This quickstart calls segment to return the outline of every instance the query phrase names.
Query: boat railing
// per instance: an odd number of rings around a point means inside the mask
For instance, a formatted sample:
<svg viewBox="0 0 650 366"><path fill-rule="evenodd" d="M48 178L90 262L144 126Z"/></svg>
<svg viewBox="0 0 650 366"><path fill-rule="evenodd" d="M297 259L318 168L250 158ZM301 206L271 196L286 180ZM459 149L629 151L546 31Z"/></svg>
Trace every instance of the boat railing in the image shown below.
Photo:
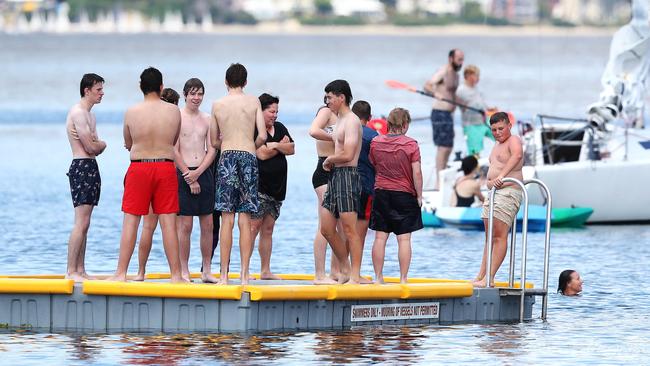
<svg viewBox="0 0 650 366"><path fill-rule="evenodd" d="M517 179L508 177L503 179L504 183L508 182L516 184L521 188L523 196L522 244L520 284L519 289L515 289L515 265L517 221L516 216L511 227L510 260L509 267L508 290L519 291L520 297L520 323L524 320L524 308L525 297L527 293L542 296L542 309L541 318L546 321L548 301L548 286L550 247L550 236L552 201L550 191L545 183L537 179L531 179L523 182ZM546 211L545 234L544 261L544 267L542 291L527 291L526 286L527 243L528 225L528 215L529 199L526 184L537 184L544 192L546 196ZM493 244L494 204L494 196L496 192L496 187L493 187L489 194L488 235L486 266L486 286L493 287L493 280L491 275Z"/></svg>

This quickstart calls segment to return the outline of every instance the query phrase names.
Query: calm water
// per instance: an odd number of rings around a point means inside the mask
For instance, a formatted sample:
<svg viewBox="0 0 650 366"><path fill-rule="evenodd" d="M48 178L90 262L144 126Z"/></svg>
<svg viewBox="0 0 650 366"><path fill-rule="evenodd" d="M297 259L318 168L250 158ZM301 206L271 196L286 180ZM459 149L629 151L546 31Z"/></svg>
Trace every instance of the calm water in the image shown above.
<svg viewBox="0 0 650 366"><path fill-rule="evenodd" d="M0 36L0 110L4 111L0 121L0 211L0 273L62 273L65 268L67 241L73 218L66 174L70 158L61 115L77 98L79 72L96 71L107 78L107 96L97 109L100 136L110 145L99 161L104 185L100 205L93 214L86 258L90 273L108 273L115 269L122 218L120 207L122 180L129 159L121 143L121 127L116 122L127 104L139 99L136 80L141 67L156 63L169 75L167 83L179 89L186 78L196 75L206 80L209 100L222 95L221 76L228 63L237 59L249 65L252 93L270 90L281 96L280 120L285 121L296 142L297 155L289 158L289 193L276 228L272 266L275 272L310 273L313 269L312 239L316 226L315 196L309 180L315 164L314 145L306 130L327 81L342 76L351 80L356 97L370 100L378 114L398 105L412 109L414 115L427 113L428 101L412 95L385 89L380 82L391 77L420 85L448 48L458 45L468 50L468 62L476 62L483 70L482 87L492 102L525 114L556 111L577 115L598 94L600 71L604 65L609 40L605 38L338 37L98 36ZM5 364L117 364L203 364L207 362L228 364L413 363L459 363L480 362L511 364L614 364L645 363L649 354L650 287L646 282L650 251L650 231L647 226L596 226L578 230L554 230L552 239L551 286L562 269L576 268L585 280L585 295L578 298L549 297L549 321L510 325L473 325L434 327L391 327L357 328L347 331L213 335L101 334L96 335L8 333L0 334L0 356ZM472 278L478 268L483 233L426 228L414 234L411 276ZM528 271L530 279L541 286L543 236L530 234ZM420 141L426 166L434 160L427 122L413 125L409 134ZM168 270L158 232L148 267L149 272ZM396 244L393 238L387 249L385 275L398 275ZM362 272L371 274L370 237L367 243ZM199 249L194 244L189 265L195 271L199 269ZM238 249L234 248L232 270L239 269ZM259 269L259 255L253 254L252 270Z"/></svg>

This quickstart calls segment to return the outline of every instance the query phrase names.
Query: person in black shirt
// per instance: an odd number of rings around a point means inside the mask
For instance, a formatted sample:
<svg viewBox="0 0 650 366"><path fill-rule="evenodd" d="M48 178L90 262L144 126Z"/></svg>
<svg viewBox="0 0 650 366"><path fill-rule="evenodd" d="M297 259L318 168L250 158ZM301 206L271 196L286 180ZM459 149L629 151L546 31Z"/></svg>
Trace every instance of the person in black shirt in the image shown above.
<svg viewBox="0 0 650 366"><path fill-rule="evenodd" d="M286 155L294 155L294 142L285 126L277 121L279 98L264 93L259 97L263 113L268 136L266 143L256 150L258 162L259 176L258 184L259 208L257 212L252 214L251 228L253 240L260 234L259 245L259 252L261 260L261 279L265 280L280 279L270 271L270 260L272 249L272 236L275 223L279 216L281 207L286 195L287 177L287 166Z"/></svg>

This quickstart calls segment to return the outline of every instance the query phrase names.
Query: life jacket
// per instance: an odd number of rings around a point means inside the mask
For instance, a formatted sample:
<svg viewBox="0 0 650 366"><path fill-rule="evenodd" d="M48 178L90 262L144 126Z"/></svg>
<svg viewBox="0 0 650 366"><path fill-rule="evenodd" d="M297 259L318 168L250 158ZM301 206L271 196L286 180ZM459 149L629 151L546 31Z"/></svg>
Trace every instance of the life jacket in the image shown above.
<svg viewBox="0 0 650 366"><path fill-rule="evenodd" d="M388 130L387 120L383 118L377 118L369 121L368 120L367 126L373 129L379 133L379 134L383 135L387 134Z"/></svg>

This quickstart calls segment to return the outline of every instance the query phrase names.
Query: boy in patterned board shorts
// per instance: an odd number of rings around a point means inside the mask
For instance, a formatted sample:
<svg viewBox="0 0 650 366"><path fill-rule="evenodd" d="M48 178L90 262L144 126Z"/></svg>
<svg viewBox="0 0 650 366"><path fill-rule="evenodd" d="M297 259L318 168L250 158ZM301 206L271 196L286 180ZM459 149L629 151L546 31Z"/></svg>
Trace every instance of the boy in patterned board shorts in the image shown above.
<svg viewBox="0 0 650 366"><path fill-rule="evenodd" d="M258 210L258 167L255 152L267 139L267 135L259 99L254 96L245 95L243 89L247 82L247 69L239 63L230 65L226 72L226 83L228 95L214 102L212 107L210 132L212 145L221 151L218 167L216 187L215 210L222 212L220 235L221 246L220 251L221 269L219 284L227 284L232 243L232 234L236 212L238 221L241 264L241 284L248 284L250 259L252 251L251 214ZM254 138L255 130L258 135Z"/></svg>

